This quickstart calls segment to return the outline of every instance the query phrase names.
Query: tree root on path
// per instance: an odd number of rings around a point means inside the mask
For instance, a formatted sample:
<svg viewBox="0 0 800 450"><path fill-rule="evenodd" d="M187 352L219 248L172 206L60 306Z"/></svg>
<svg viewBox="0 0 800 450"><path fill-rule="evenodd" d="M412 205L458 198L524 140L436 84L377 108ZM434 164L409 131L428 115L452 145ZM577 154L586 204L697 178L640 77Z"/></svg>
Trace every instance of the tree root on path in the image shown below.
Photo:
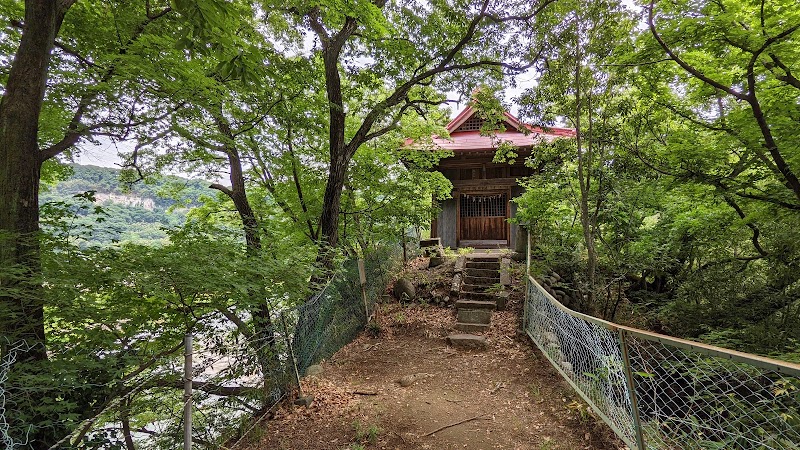
<svg viewBox="0 0 800 450"><path fill-rule="evenodd" d="M443 426L437 429L422 435L419 437L426 437L434 434L440 431L477 419L487 415L487 413L483 413L457 422L447 425Z"/></svg>

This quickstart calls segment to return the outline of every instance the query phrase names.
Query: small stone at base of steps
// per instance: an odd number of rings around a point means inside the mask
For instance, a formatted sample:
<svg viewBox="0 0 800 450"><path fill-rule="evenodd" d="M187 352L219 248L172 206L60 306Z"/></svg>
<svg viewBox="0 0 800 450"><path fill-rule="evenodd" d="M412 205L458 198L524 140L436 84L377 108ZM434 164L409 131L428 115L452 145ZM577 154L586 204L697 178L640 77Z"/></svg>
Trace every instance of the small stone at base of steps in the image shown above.
<svg viewBox="0 0 800 450"><path fill-rule="evenodd" d="M313 395L309 394L309 395L298 397L294 402L295 405L300 406L308 407L313 403L314 397Z"/></svg>
<svg viewBox="0 0 800 450"><path fill-rule="evenodd" d="M413 375L407 375L397 380L398 384L403 387L407 387L411 385L416 381L417 375L415 374L411 374Z"/></svg>
<svg viewBox="0 0 800 450"><path fill-rule="evenodd" d="M455 296L456 297L458 296L461 288L462 279L462 275L458 273L453 276L453 278L451 288L451 295Z"/></svg>
<svg viewBox="0 0 800 450"><path fill-rule="evenodd" d="M506 291L502 291L498 293L497 292L495 301L496 303L496 308L499 310L504 310L508 302L509 296L510 296L510 292Z"/></svg>
<svg viewBox="0 0 800 450"><path fill-rule="evenodd" d="M466 260L465 256L461 255L456 260L454 269L456 273L460 273L464 270L465 266Z"/></svg>
<svg viewBox="0 0 800 450"><path fill-rule="evenodd" d="M305 374L306 377L310 377L320 375L324 372L323 366L316 364L310 366L306 369Z"/></svg>
<svg viewBox="0 0 800 450"><path fill-rule="evenodd" d="M500 274L500 285L507 286L511 285L510 259L506 258L501 259Z"/></svg>
<svg viewBox="0 0 800 450"><path fill-rule="evenodd" d="M485 337L468 334L452 334L447 337L448 344L454 347L469 349L485 349L488 345L487 341Z"/></svg>

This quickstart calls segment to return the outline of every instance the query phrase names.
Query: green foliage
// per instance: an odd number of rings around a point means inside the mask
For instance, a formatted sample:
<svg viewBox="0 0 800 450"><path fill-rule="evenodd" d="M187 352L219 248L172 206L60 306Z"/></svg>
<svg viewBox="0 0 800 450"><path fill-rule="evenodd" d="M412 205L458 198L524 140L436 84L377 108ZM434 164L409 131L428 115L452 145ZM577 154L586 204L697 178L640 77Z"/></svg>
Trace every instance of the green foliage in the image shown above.
<svg viewBox="0 0 800 450"><path fill-rule="evenodd" d="M358 420L353 422L353 426L355 434L355 440L362 444L368 443L374 445L376 444L379 436L383 431L383 430L375 424L371 424L367 425Z"/></svg>
<svg viewBox="0 0 800 450"><path fill-rule="evenodd" d="M620 319L678 336L691 337L737 349L795 359L798 339L798 274L797 198L785 173L776 168L776 150L794 172L798 167L797 136L783 127L795 114L799 92L778 62L796 61L797 53L788 49L796 33L769 39L799 23L793 12L784 16L782 4L691 2L655 3L655 27L666 44L690 67L722 84L753 96L743 101L687 69L660 59L669 58L650 30L632 30L629 15L599 2L583 10L566 2L542 17L538 30L553 46L547 54L536 87L522 97L522 115L544 127L562 117L575 127L580 119L583 154L574 141L564 139L540 145L526 163L541 172L525 182L527 190L518 200L517 222L528 225L534 237L534 254L565 277L565 281L582 296L589 294L589 235L597 242L598 282L594 289L598 302L577 306L609 318L622 311ZM758 105L771 133L766 133L759 125ZM771 136L778 148L768 152L763 143ZM756 79L747 80L751 64ZM763 47L763 52L754 57L754 50ZM579 179L582 164L584 184Z"/></svg>

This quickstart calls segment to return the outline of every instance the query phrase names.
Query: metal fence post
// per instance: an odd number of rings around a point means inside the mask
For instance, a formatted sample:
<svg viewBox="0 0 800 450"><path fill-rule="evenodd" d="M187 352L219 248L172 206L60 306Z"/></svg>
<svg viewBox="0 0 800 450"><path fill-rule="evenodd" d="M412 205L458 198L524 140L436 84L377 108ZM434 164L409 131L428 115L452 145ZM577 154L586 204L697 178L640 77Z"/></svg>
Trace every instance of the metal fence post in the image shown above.
<svg viewBox="0 0 800 450"><path fill-rule="evenodd" d="M638 400L636 393L636 386L631 366L625 329L618 329L618 337L620 345L627 387L632 408L632 415L635 437L638 450L645 450L644 441L639 413Z"/></svg>
<svg viewBox="0 0 800 450"><path fill-rule="evenodd" d="M364 263L364 259L359 257L358 262L358 266L359 278L361 289L365 312L365 324L368 324L370 320L370 316L366 291L366 275Z"/></svg>
<svg viewBox="0 0 800 450"><path fill-rule="evenodd" d="M527 228L527 232L526 234L527 238L526 249L526 275L530 276L531 258L531 240L530 223Z"/></svg>
<svg viewBox="0 0 800 450"><path fill-rule="evenodd" d="M192 444L192 370L193 372L192 363L192 346L193 338L190 330L185 333L184 344L185 348L184 357L184 394L183 398L184 402L184 450L191 450Z"/></svg>
<svg viewBox="0 0 800 450"><path fill-rule="evenodd" d="M296 382L298 387L299 397L303 397L303 393L300 381L300 377L292 345L291 340L288 333L288 328L285 319L283 310L280 314L281 321L284 332L284 339L287 345L289 353L290 359L295 377Z"/></svg>
<svg viewBox="0 0 800 450"><path fill-rule="evenodd" d="M526 253L525 290L525 294L523 304L523 317L522 321L523 331L527 330L528 311L528 307L531 285L530 287L531 245L531 239L530 224L529 224L526 231L527 242L526 243Z"/></svg>

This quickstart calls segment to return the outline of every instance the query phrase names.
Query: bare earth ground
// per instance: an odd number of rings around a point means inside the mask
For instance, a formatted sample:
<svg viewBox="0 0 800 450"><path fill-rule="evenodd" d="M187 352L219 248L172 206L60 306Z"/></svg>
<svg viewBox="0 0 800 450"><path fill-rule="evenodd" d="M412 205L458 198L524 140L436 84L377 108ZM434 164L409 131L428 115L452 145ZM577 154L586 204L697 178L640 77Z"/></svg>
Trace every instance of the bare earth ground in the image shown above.
<svg viewBox="0 0 800 450"><path fill-rule="evenodd" d="M309 408L285 404L278 409L273 419L262 423L259 429L248 437L247 449L596 449L623 449L607 427L589 414L579 399L526 338L516 336L519 299L506 311L495 313L488 333L489 349L484 351L455 350L446 345L445 338L455 322L455 310L419 304L403 305L395 303L381 305L377 319L382 329L376 338L364 334L323 363L324 374L303 379L303 390L316 398ZM414 379L411 385L403 388L397 380L408 375ZM431 433L439 428L470 418L474 419Z"/></svg>

